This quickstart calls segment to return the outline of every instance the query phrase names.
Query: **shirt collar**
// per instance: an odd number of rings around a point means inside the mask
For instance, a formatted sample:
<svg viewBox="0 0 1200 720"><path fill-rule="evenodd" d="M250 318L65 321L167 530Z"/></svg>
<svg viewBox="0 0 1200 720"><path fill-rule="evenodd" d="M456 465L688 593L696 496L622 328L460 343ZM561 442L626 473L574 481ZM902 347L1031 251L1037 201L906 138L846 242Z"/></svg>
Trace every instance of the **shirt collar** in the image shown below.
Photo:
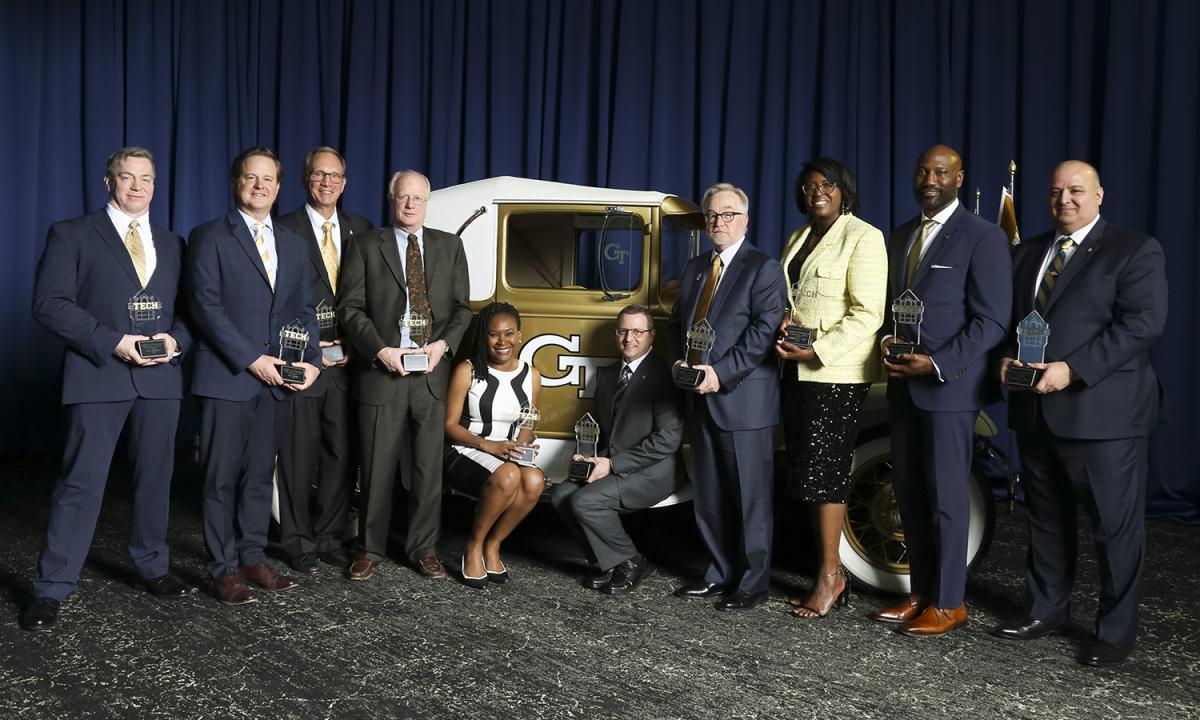
<svg viewBox="0 0 1200 720"><path fill-rule="evenodd" d="M732 260L740 249L745 240L744 234L738 241L718 253L714 247L714 253L718 254L721 258L723 267L728 267Z"/></svg>
<svg viewBox="0 0 1200 720"><path fill-rule="evenodd" d="M1056 244L1061 243L1062 238L1071 237L1076 245L1081 245L1086 238L1091 232L1100 219L1100 215L1098 215L1087 225L1079 229L1068 235L1056 231Z"/></svg>
<svg viewBox="0 0 1200 720"><path fill-rule="evenodd" d="M106 205L106 210L111 222L123 233L128 231L130 223L136 220L140 228L149 229L148 213L144 213L136 218L128 215L115 206L110 203Z"/></svg>
<svg viewBox="0 0 1200 720"><path fill-rule="evenodd" d="M240 208L238 208L238 212L246 223L252 237L254 234L254 225L257 223L261 223L273 233L272 217L268 214L262 221L258 220Z"/></svg>
<svg viewBox="0 0 1200 720"><path fill-rule="evenodd" d="M926 218L922 213L922 219L931 219L939 225L945 225L953 214L959 207L959 201L956 197L953 202L933 216L932 218Z"/></svg>
<svg viewBox="0 0 1200 720"><path fill-rule="evenodd" d="M310 205L306 203L305 208L309 217L311 222L317 227L321 227L326 222L330 222L336 229L339 224L336 209L330 218L326 218L317 211Z"/></svg>
<svg viewBox="0 0 1200 720"><path fill-rule="evenodd" d="M635 373L642 362L647 358L651 351L648 348L647 352L630 362L625 362L622 358L622 363L628 366L631 374Z"/></svg>

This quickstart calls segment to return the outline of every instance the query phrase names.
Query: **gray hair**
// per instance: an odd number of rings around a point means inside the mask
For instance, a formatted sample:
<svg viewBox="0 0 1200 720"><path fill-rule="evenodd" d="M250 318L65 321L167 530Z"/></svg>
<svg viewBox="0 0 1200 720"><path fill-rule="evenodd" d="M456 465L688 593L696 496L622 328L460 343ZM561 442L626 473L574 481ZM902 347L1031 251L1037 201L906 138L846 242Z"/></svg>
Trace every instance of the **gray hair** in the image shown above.
<svg viewBox="0 0 1200 720"><path fill-rule="evenodd" d="M742 212L748 214L749 210L749 200L747 194L740 188L729 183L723 182L718 182L709 187L705 192L703 196L701 206L702 210L707 211L709 207L709 202L712 196L720 192L732 192L740 199L742 206Z"/></svg>
<svg viewBox="0 0 1200 720"><path fill-rule="evenodd" d="M431 191L431 184L428 178L416 170L407 169L398 171L392 176L388 184L388 195L389 199L395 198L395 189L396 185L401 178L406 175L415 175L421 178L425 183L428 189L427 194Z"/></svg>

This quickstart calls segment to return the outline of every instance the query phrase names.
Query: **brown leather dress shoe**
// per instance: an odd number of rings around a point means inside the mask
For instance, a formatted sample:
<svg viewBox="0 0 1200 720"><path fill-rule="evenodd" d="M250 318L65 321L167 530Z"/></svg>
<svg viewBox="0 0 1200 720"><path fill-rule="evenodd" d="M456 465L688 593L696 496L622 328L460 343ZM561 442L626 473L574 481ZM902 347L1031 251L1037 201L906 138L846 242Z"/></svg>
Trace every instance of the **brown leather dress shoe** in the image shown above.
<svg viewBox="0 0 1200 720"><path fill-rule="evenodd" d="M917 617L927 605L920 595L909 595L905 601L895 606L879 610L871 616L874 621L889 623L905 623Z"/></svg>
<svg viewBox="0 0 1200 720"><path fill-rule="evenodd" d="M956 608L947 609L928 607L917 617L905 623L899 628L899 632L908 636L919 637L936 636L945 634L956 628L967 625L968 615L965 603Z"/></svg>
<svg viewBox="0 0 1200 720"><path fill-rule="evenodd" d="M221 603L228 605L241 605L256 602L257 598L255 592L246 585L241 575L237 573L229 572L213 580L213 593Z"/></svg>
<svg viewBox="0 0 1200 720"><path fill-rule="evenodd" d="M362 555L355 558L349 567L347 574L349 579L353 581L364 581L370 579L373 575L374 569L377 563L366 556Z"/></svg>
<svg viewBox="0 0 1200 720"><path fill-rule="evenodd" d="M417 564L418 571L422 576L433 579L447 578L447 574L445 569L436 555L429 555L420 559Z"/></svg>
<svg viewBox="0 0 1200 720"><path fill-rule="evenodd" d="M278 574L265 563L260 563L255 565L239 567L239 573L245 581L270 590L285 590L298 586L297 581L293 578Z"/></svg>

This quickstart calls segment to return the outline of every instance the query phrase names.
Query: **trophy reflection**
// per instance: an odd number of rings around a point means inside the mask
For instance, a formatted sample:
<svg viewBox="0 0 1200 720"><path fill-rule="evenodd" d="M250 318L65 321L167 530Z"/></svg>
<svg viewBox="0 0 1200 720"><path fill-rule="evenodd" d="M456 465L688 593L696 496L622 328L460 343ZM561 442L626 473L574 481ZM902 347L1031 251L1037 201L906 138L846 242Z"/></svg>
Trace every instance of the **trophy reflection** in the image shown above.
<svg viewBox="0 0 1200 720"><path fill-rule="evenodd" d="M336 309L323 298L316 308L316 316L319 332L319 339L324 342L332 342L338 339L338 330L336 316ZM330 363L336 363L341 361L345 358L344 351L341 345L334 345L321 348L324 360Z"/></svg>
<svg viewBox="0 0 1200 720"><path fill-rule="evenodd" d="M1043 363L1050 333L1049 323L1035 310L1025 317L1017 326L1018 355L1017 360L1023 364L1034 363ZM1005 385L1015 390L1027 390L1032 388L1039 382L1043 370L1027 367L1019 367L1010 365L1006 373Z"/></svg>
<svg viewBox="0 0 1200 720"><path fill-rule="evenodd" d="M518 444L519 455L515 457L508 458L517 464L531 467L535 466L536 447L534 447L536 440L536 429L540 419L540 411L530 403L526 403L521 407L517 419L510 428L509 439Z"/></svg>
<svg viewBox="0 0 1200 720"><path fill-rule="evenodd" d="M131 322L132 334L145 336L150 338L158 332L158 322L161 318L162 304L160 300L149 292L142 290L130 298L127 305ZM136 340L135 344L138 354L145 359L156 359L166 357L167 353L165 340L159 339Z"/></svg>
<svg viewBox="0 0 1200 720"><path fill-rule="evenodd" d="M894 326L893 336L895 340L888 348L888 361L893 362L900 362L899 355L904 354L913 354L919 352L921 337L921 326L924 310L924 304L910 288L893 301L891 308L893 316Z"/></svg>
<svg viewBox="0 0 1200 720"><path fill-rule="evenodd" d="M428 315L420 312L415 313L406 311L398 322L401 335L400 347L409 349L422 348L428 343L432 320ZM429 368L429 357L425 351L409 353L402 356L402 366L406 373L427 372Z"/></svg>
<svg viewBox="0 0 1200 720"><path fill-rule="evenodd" d="M585 458L590 457L596 457L598 450L598 442L600 431L598 424L588 412L578 420L574 427L576 438L576 454ZM580 460L572 460L569 465L567 479L572 481L586 482L596 463Z"/></svg>
<svg viewBox="0 0 1200 720"><path fill-rule="evenodd" d="M789 317L790 321L784 331L784 341L804 350L812 348L813 329L800 325L798 309L802 295L801 281L798 281L791 286L790 292L792 301L792 307Z"/></svg>
<svg viewBox="0 0 1200 720"><path fill-rule="evenodd" d="M309 345L309 333L297 319L282 327L279 334L279 359L283 360L286 364L277 366L280 375L286 384L303 384L305 380L305 369L293 363L303 361L304 350Z"/></svg>
<svg viewBox="0 0 1200 720"><path fill-rule="evenodd" d="M690 328L686 335L688 349L685 363L676 367L673 374L673 380L678 387L690 389L699 386L703 380L706 373L691 366L708 364L710 352L715 343L716 333L706 319L701 319Z"/></svg>

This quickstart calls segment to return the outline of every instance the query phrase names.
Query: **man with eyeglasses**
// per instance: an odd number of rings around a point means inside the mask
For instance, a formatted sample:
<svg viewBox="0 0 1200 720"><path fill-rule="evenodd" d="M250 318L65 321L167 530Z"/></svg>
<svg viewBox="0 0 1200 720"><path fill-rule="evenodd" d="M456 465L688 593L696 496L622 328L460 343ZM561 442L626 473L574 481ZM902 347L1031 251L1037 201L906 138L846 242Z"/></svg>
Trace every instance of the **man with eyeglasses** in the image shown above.
<svg viewBox="0 0 1200 720"><path fill-rule="evenodd" d="M683 270L680 292L669 319L669 337L677 366L685 364L703 373L699 384L686 394L692 441L694 508L698 529L712 560L701 580L676 589L676 597L716 601L717 610L749 610L767 598L773 534L774 427L779 422L779 375L774 351L776 334L786 307L786 285L781 265L747 241L748 198L742 189L720 182L707 190L702 201L713 250L691 259ZM688 331L695 326L714 332L707 360L690 356Z"/></svg>
<svg viewBox="0 0 1200 720"><path fill-rule="evenodd" d="M306 205L279 218L279 224L302 238L308 249L308 259L314 276L313 295L319 318L323 371L311 388L296 394L292 404L292 422L279 456L280 475L279 492L280 541L291 567L299 573L316 573L318 560L345 570L350 563L342 542L353 483L353 469L350 448L349 380L346 369L349 345L342 342L338 325L330 315L336 311L340 270L346 250L355 235L365 234L373 227L369 221L337 207L347 183L345 160L335 148L321 146L309 151L304 158L302 180L307 194Z"/></svg>
<svg viewBox="0 0 1200 720"><path fill-rule="evenodd" d="M200 456L203 478L203 525L205 542L211 557L208 568L216 598L224 604L239 605L257 601L247 582L272 591L296 587L296 580L277 574L265 561L276 454L289 428L293 393L309 388L318 377L321 356L312 294L313 274L304 242L269 216L278 194L282 167L272 150L256 146L243 151L232 161L230 175L236 207L226 215L198 227L190 234L185 266L192 318L198 337L191 387L201 406ZM303 358L292 364L303 370L303 382L285 383L281 368L296 353ZM298 325L309 339L298 351L285 348L289 329Z"/></svg>
<svg viewBox="0 0 1200 720"><path fill-rule="evenodd" d="M629 593L651 570L645 557L638 551L623 526L619 515L653 506L670 495L674 488L676 452L682 439L682 418L667 362L650 354L655 337L654 321L647 306L634 304L623 308L617 317L615 338L622 360L598 371L593 409L600 432L597 457L575 457L594 466L585 482L564 481L552 492L551 503L586 551L590 561L600 572L585 581L585 586L609 595Z"/></svg>
<svg viewBox="0 0 1200 720"><path fill-rule="evenodd" d="M356 354L352 395L358 407L358 424L363 462L358 541L348 573L351 580L367 581L385 556L397 465L409 496L405 552L422 577L438 579L447 575L436 553L440 527L445 405L453 353L471 321L468 266L462 242L459 236L423 226L431 187L427 178L414 170L395 173L388 186L394 225L359 235L347 250L339 290L338 317ZM425 355L423 364L405 366L407 354ZM426 324L410 325L419 316Z"/></svg>
<svg viewBox="0 0 1200 720"><path fill-rule="evenodd" d="M109 193L108 204L97 213L52 224L37 271L32 316L65 343L62 394L67 420L66 449L50 503L50 516L32 587L33 600L23 612L20 625L27 630L47 629L56 623L59 605L74 589L91 544L114 451L123 429L127 430L132 467L133 508L129 552L142 587L157 597L180 598L189 594L189 588L169 575L169 553L166 537L176 429L182 395L182 377L178 360L191 341L187 328L175 308L184 247L182 238L148 219L156 178L153 155L142 147L124 147L111 154L103 181ZM158 305L144 326L132 322L135 295ZM159 352L149 352L147 341L160 341Z"/></svg>

